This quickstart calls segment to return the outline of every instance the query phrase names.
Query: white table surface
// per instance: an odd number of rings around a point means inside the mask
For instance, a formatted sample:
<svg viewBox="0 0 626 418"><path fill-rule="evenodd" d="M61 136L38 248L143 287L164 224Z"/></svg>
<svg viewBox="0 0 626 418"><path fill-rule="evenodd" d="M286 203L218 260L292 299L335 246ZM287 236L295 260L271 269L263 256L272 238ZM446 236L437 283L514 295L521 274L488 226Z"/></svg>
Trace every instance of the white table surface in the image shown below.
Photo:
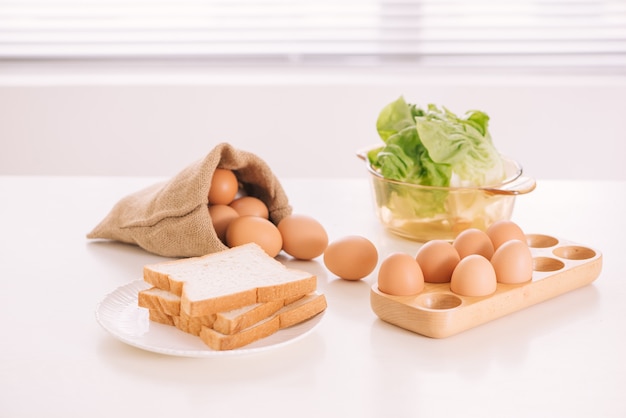
<svg viewBox="0 0 626 418"><path fill-rule="evenodd" d="M94 310L104 296L120 286L140 278L143 265L164 259L128 245L87 241L85 235L121 197L158 180L153 178L86 177L0 177L0 316L3 320L0 348L0 417L93 417L308 416L393 417L409 416L482 417L626 417L626 272L623 234L626 229L626 182L539 181L536 191L518 198L513 218L529 233L543 233L571 240L601 250L604 261L602 273L593 284L445 339L430 339L380 321L370 308L369 292L377 271L358 283L338 280L324 268L321 257L309 262L285 262L314 272L329 305L321 324L306 338L277 349L244 356L199 359L169 356L146 351L121 343L96 322ZM367 236L377 245L381 259L393 251L416 251L419 244L388 235L374 217L367 178L346 180L282 179L295 212L313 215L326 227L331 240L353 234Z"/></svg>

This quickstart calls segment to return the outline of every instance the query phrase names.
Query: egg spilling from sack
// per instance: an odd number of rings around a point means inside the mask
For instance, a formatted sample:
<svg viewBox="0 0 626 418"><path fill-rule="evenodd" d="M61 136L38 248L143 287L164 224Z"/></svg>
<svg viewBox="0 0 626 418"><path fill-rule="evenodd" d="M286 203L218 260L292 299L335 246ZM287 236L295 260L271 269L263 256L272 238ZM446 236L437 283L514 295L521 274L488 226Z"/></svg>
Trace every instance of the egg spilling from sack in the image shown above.
<svg viewBox="0 0 626 418"><path fill-rule="evenodd" d="M235 209L227 205L219 204L215 205L209 205L208 209L214 229L219 239L224 243L226 242L226 232L232 220L240 216Z"/></svg>
<svg viewBox="0 0 626 418"><path fill-rule="evenodd" d="M261 217L267 219L269 218L269 212L268 208L262 200L253 196L242 196L232 201L229 205L232 208L241 216L254 216Z"/></svg>
<svg viewBox="0 0 626 418"><path fill-rule="evenodd" d="M213 175L208 193L208 200L209 204L221 204L228 205L234 200L239 190L239 185L238 180L234 172L231 170L221 168L217 168L214 172Z"/></svg>
<svg viewBox="0 0 626 418"><path fill-rule="evenodd" d="M278 223L277 227L283 239L283 250L288 254L297 259L306 260L310 260L323 254L327 247L329 239L326 231L322 225L316 220L309 216L297 214L293 214L284 218Z"/></svg>
<svg viewBox="0 0 626 418"><path fill-rule="evenodd" d="M259 245L269 256L276 257L281 250L297 259L304 260L310 260L323 254L328 244L328 236L323 226L310 216L300 215L287 215L276 224L270 217L269 208L263 200L257 197L246 194L244 190L239 188L239 183L234 171L221 168L217 168L214 172L208 196L208 210L213 228L219 240L227 246L232 247L253 242Z"/></svg>
<svg viewBox="0 0 626 418"><path fill-rule="evenodd" d="M231 221L226 232L226 246L233 247L253 242L257 244L271 257L276 257L282 248L282 237L277 227L267 219L255 216L240 216Z"/></svg>

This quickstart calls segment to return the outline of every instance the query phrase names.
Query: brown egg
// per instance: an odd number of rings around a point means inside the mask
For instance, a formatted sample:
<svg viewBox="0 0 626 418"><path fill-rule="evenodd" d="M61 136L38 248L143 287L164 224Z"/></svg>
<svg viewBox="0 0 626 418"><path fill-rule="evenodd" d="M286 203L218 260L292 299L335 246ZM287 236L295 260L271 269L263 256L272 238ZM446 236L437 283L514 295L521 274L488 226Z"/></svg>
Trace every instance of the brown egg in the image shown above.
<svg viewBox="0 0 626 418"><path fill-rule="evenodd" d="M491 260L491 264L493 265L498 283L516 284L526 282L531 280L533 271L533 257L530 249L526 243L516 239L505 242L499 246L495 252Z"/></svg>
<svg viewBox="0 0 626 418"><path fill-rule="evenodd" d="M505 242L513 239L517 239L526 242L526 238L525 234L519 225L509 220L501 220L492 224L488 227L486 232L493 244L495 250Z"/></svg>
<svg viewBox="0 0 626 418"><path fill-rule="evenodd" d="M379 269L378 276L378 289L382 292L390 295L403 296L415 295L421 292L424 288L424 275L417 261L410 255L403 253L393 253L384 259Z"/></svg>
<svg viewBox="0 0 626 418"><path fill-rule="evenodd" d="M268 220L269 216L269 212L268 208L265 203L261 200L255 197L251 196L242 196L232 201L229 206L234 209L238 212L240 216L248 216L246 215L262 217Z"/></svg>
<svg viewBox="0 0 626 418"><path fill-rule="evenodd" d="M239 187L237 178L232 170L218 168L214 171L208 195L209 204L222 204L227 205L231 203L237 194Z"/></svg>
<svg viewBox="0 0 626 418"><path fill-rule="evenodd" d="M416 256L416 260L421 268L425 282L432 283L442 283L449 282L453 272L460 259L458 252L450 242L443 240L431 240L422 245L418 251Z"/></svg>
<svg viewBox="0 0 626 418"><path fill-rule="evenodd" d="M494 252L494 248L490 238L484 231L474 228L470 228L459 233L453 242L453 246L457 251L461 259L462 259L469 255L474 254L481 255L488 259L490 259Z"/></svg>
<svg viewBox="0 0 626 418"><path fill-rule="evenodd" d="M283 242L283 250L288 254L295 258L303 260L309 260L317 257L323 254L328 244L328 236L326 231L322 225L316 220L309 216L297 214L293 214L282 219L277 226L282 236Z"/></svg>
<svg viewBox="0 0 626 418"><path fill-rule="evenodd" d="M358 280L363 278L370 274L376 266L378 261L378 252L373 243L366 238L361 236L352 235L341 238L329 244L325 250L323 260L328 270L342 279L351 280Z"/></svg>
<svg viewBox="0 0 626 418"><path fill-rule="evenodd" d="M252 242L258 244L270 257L275 257L282 250L282 237L276 226L268 220L257 216L241 216L232 220L226 232L226 242L229 247L237 246Z"/></svg>
<svg viewBox="0 0 626 418"><path fill-rule="evenodd" d="M462 259L453 272L450 284L450 290L454 293L464 296L486 296L494 293L497 287L496 275L493 267L489 260L483 256L475 254L471 254Z"/></svg>
<svg viewBox="0 0 626 418"><path fill-rule="evenodd" d="M226 232L228 227L232 220L239 217L239 215L236 210L227 205L209 205L208 209L211 219L214 228L219 239L224 243L226 243Z"/></svg>

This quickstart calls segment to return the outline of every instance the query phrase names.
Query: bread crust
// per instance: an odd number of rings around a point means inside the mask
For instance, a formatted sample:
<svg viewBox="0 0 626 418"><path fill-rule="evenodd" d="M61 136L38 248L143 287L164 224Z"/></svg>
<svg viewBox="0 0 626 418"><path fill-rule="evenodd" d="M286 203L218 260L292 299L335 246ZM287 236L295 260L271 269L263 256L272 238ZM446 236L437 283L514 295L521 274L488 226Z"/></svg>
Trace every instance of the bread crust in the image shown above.
<svg viewBox="0 0 626 418"><path fill-rule="evenodd" d="M303 322L313 317L326 309L327 303L324 295L315 293L306 296L282 308L271 317L252 326L234 334L223 334L210 327L203 327L199 336L209 347L215 350L230 350L239 348L269 336L280 330Z"/></svg>
<svg viewBox="0 0 626 418"><path fill-rule="evenodd" d="M149 309L149 319L154 322L160 323L166 325L174 326L175 324L172 316L162 312L156 309Z"/></svg>
<svg viewBox="0 0 626 418"><path fill-rule="evenodd" d="M317 277L307 272L288 268L273 258L268 256L257 244L249 243L220 252L192 258L168 261L144 266L143 271L145 281L153 286L170 292L181 297L181 309L191 317L203 316L231 310L254 304L296 297L315 291L317 284Z"/></svg>
<svg viewBox="0 0 626 418"><path fill-rule="evenodd" d="M167 315L180 315L180 297L175 295L174 294L156 287L153 287L148 289L139 291L138 294L138 306L152 310L156 310Z"/></svg>
<svg viewBox="0 0 626 418"><path fill-rule="evenodd" d="M296 325L305 321L324 311L328 307L324 294L311 293L284 305L283 301L266 304L256 304L249 309L238 312L221 313L202 317L190 317L181 311L180 315L169 315L157 309L149 309L151 320L162 324L174 326L184 332L200 337L206 345L215 350L230 350L239 348L269 336L282 329ZM223 322L221 326L215 327L219 316ZM276 305L280 307L272 312Z"/></svg>
<svg viewBox="0 0 626 418"><path fill-rule="evenodd" d="M215 314L216 319L211 327L222 334L233 334L241 331L259 322L275 313L284 306L285 301L283 299L262 303L257 303L248 307Z"/></svg>
<svg viewBox="0 0 626 418"><path fill-rule="evenodd" d="M144 266L144 281L154 287L138 292L138 306L149 309L150 320L164 324L172 325L185 332L198 336L213 350L229 350L236 349L273 334L279 330L306 321L327 308L326 297L316 292L317 277L307 272L288 268L267 254L256 244L252 243L204 256L163 262Z"/></svg>
<svg viewBox="0 0 626 418"><path fill-rule="evenodd" d="M280 329L280 320L278 316L274 316L265 320L260 323L234 334L227 335L220 333L209 327L203 327L200 333L199 337L211 348L219 351L236 349L252 343L275 333Z"/></svg>
<svg viewBox="0 0 626 418"><path fill-rule="evenodd" d="M164 290L153 287L139 292L138 302L139 306L150 310L151 316L153 312L157 322L173 325L186 332L198 335L200 326L209 326L224 334L234 334L267 318L287 304L302 298L306 295L299 295L286 300L280 299L262 303L253 303L247 306L240 308L208 315L192 317L180 308L181 298ZM169 317L171 323L166 322L165 316Z"/></svg>
<svg viewBox="0 0 626 418"><path fill-rule="evenodd" d="M215 321L216 315L211 315L199 317L190 317L182 311L181 311L180 315L172 317L175 326L182 331L196 336L200 336L199 335L203 327L212 327Z"/></svg>

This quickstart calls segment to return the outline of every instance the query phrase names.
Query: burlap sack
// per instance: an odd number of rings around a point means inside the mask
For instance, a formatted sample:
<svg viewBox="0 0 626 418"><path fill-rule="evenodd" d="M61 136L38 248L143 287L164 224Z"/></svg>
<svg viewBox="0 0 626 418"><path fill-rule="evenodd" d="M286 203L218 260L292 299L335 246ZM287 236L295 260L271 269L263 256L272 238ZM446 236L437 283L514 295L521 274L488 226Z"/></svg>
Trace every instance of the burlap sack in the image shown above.
<svg viewBox="0 0 626 418"><path fill-rule="evenodd" d="M168 181L156 184L122 198L93 230L87 234L87 238L113 240L137 245L154 254L170 257L188 257L199 256L223 250L227 248L218 238L212 224L208 209L208 193L214 171L217 167L233 170L246 194L260 198L268 207L271 221L276 224L292 212L288 199L279 181L265 162L254 154L236 149L226 142L218 145L203 159L189 166Z"/></svg>

